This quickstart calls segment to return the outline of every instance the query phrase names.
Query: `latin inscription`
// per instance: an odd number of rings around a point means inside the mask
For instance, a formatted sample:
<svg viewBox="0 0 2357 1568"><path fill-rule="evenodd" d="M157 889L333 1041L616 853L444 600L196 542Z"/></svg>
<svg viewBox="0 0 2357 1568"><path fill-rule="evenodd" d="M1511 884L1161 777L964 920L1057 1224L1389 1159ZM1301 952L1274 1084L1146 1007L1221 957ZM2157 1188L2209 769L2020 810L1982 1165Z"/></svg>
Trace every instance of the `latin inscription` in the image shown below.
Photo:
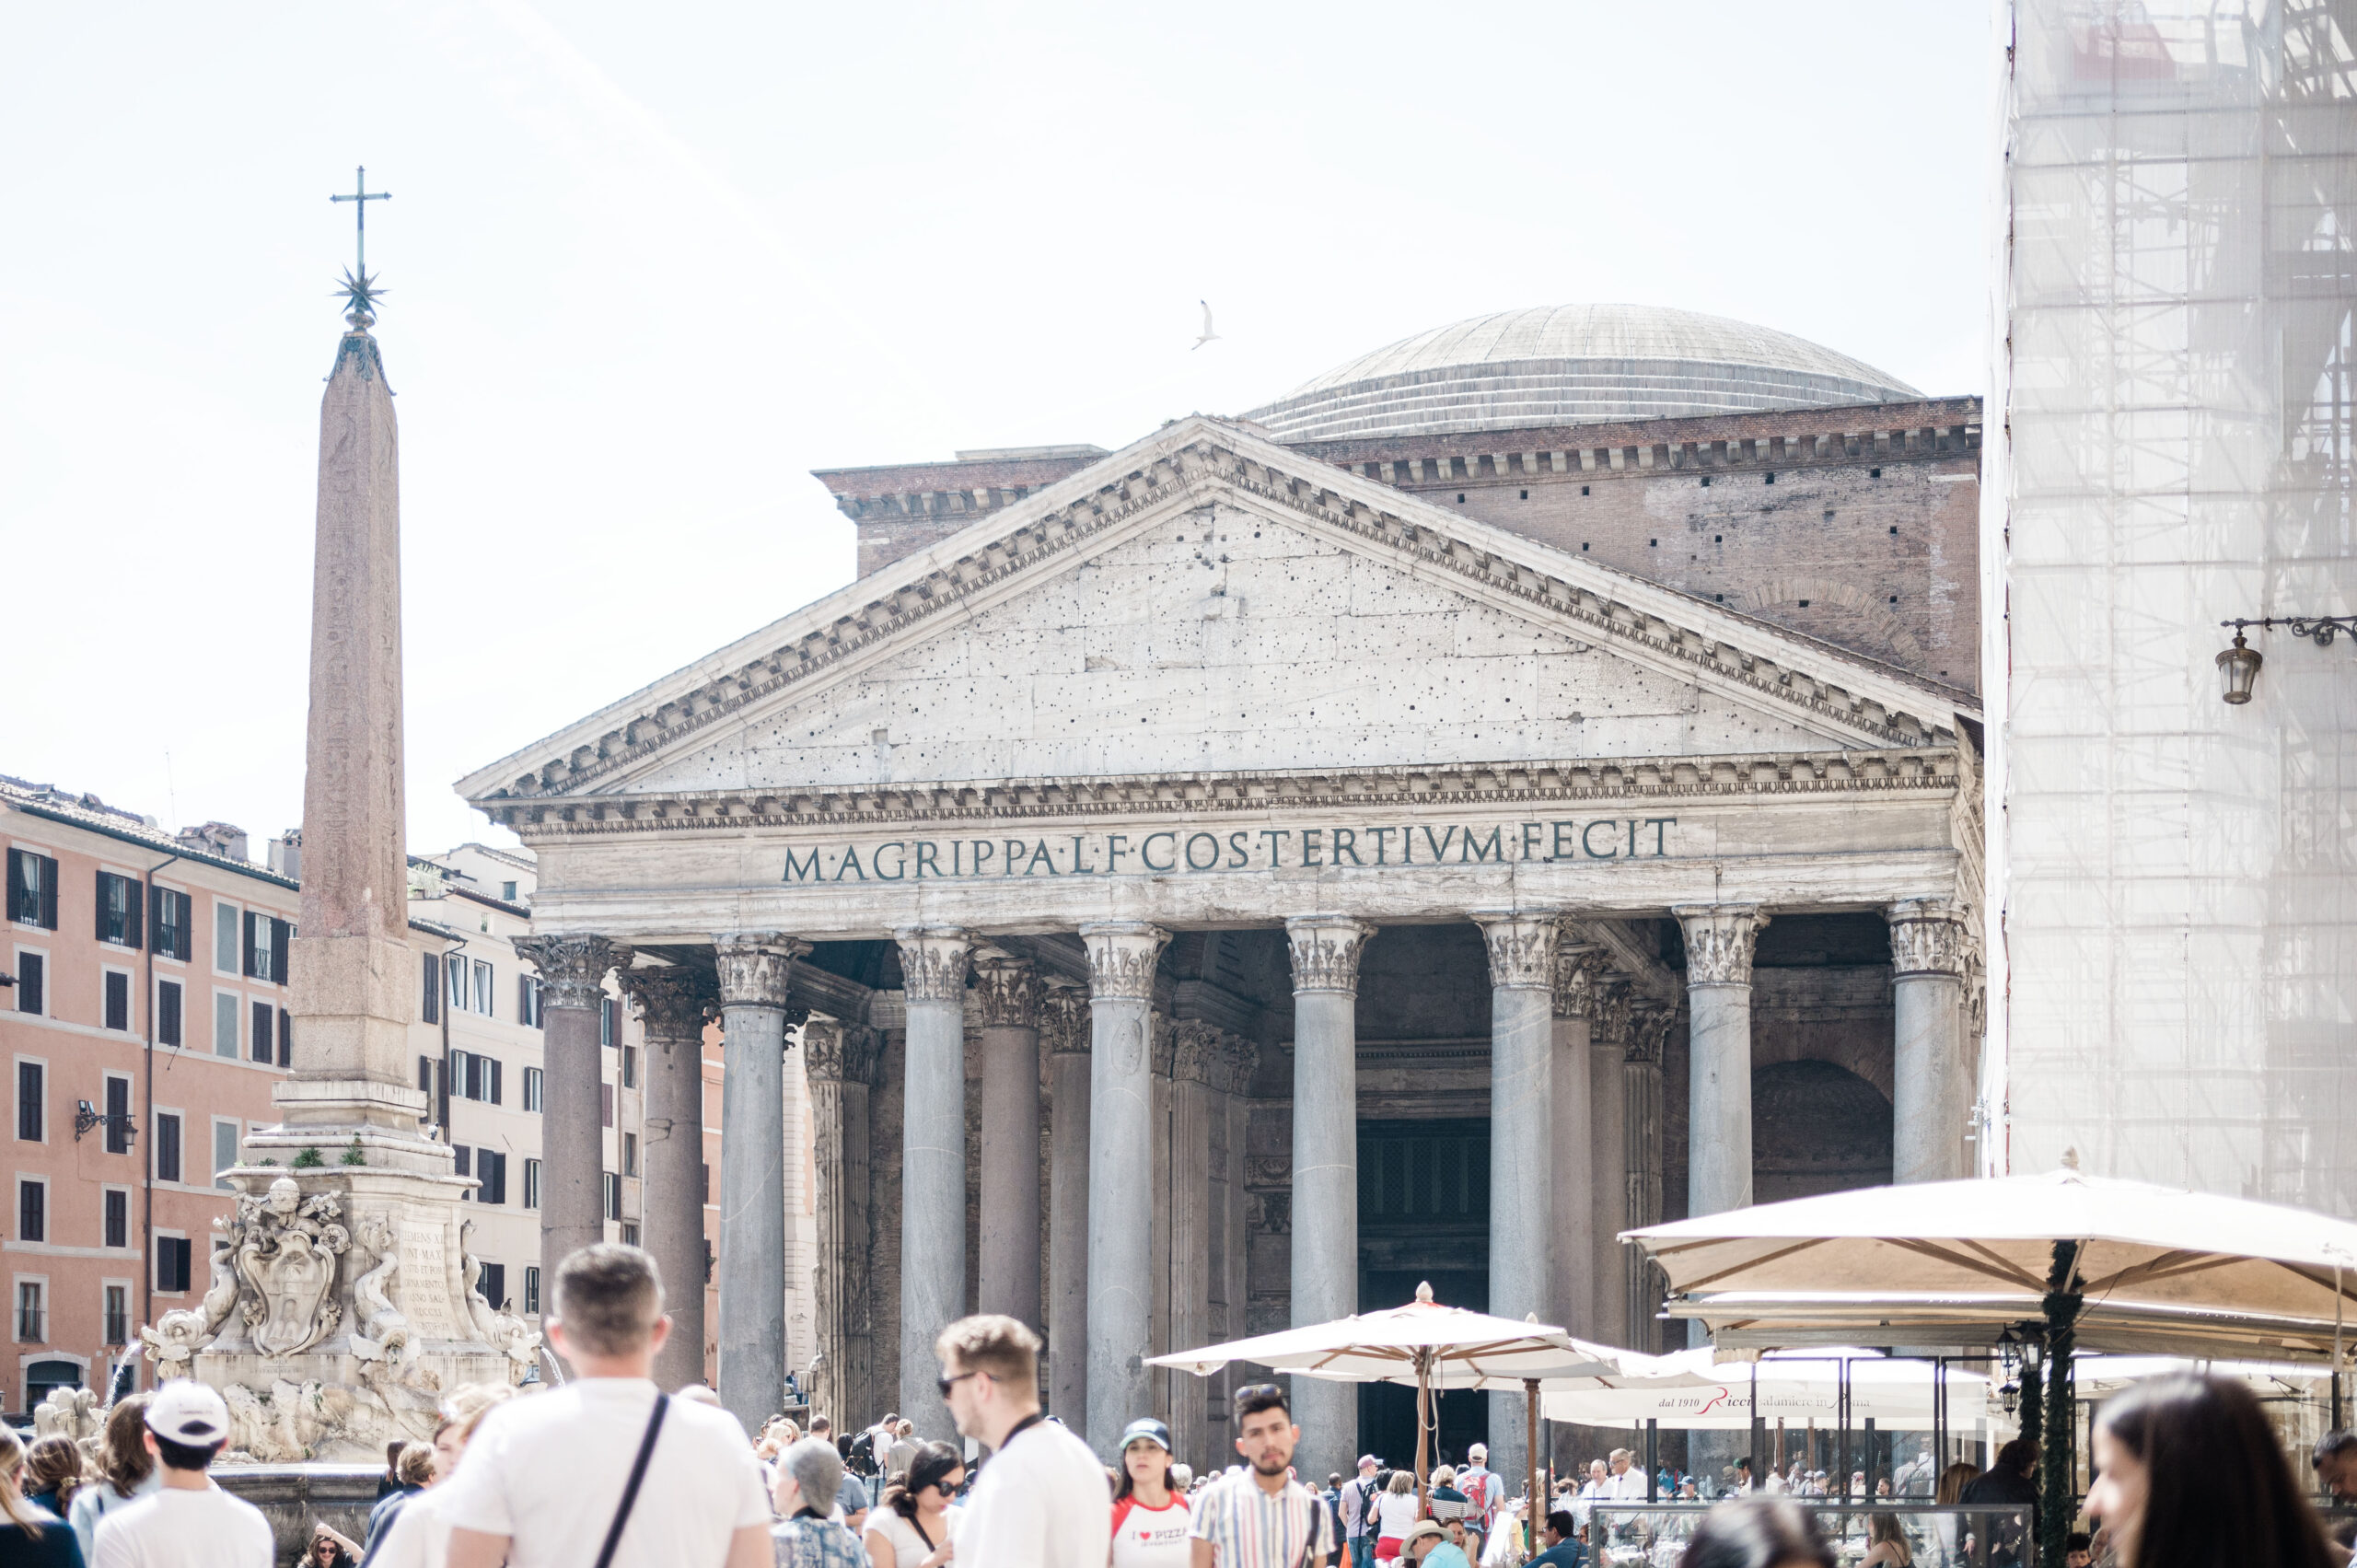
<svg viewBox="0 0 2357 1568"><path fill-rule="evenodd" d="M907 840L788 849L783 878L788 884L1046 877L1236 873L1336 867L1387 868L1521 863L1591 862L1675 857L1669 840L1676 817L1567 819L1469 826L1457 824L1244 830L1168 830L1142 834L1118 832Z"/></svg>
<svg viewBox="0 0 2357 1568"><path fill-rule="evenodd" d="M449 1300L447 1259L443 1230L438 1224L403 1220L399 1229L401 1306L416 1338L454 1339L458 1332Z"/></svg>

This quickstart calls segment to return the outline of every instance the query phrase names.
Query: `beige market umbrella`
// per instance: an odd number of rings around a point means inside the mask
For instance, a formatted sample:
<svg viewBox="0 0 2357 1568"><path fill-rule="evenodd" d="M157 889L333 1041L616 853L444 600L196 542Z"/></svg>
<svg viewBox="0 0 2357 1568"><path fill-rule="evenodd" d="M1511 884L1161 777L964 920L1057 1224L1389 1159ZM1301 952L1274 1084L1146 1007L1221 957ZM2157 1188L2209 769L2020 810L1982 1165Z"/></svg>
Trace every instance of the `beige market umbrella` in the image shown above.
<svg viewBox="0 0 2357 1568"><path fill-rule="evenodd" d="M1150 1359L1149 1363L1208 1376L1236 1360L1283 1371L1338 1380L1412 1384L1418 1390L1416 1470L1420 1500L1425 1488L1433 1395L1443 1388L1522 1388L1528 1396L1532 1497L1540 1496L1537 1477L1538 1384L1545 1379L1641 1377L1655 1358L1573 1339L1559 1328L1527 1319L1519 1322L1435 1303L1429 1283L1422 1283L1408 1305Z"/></svg>
<svg viewBox="0 0 2357 1568"><path fill-rule="evenodd" d="M1701 1318L1720 1344L1789 1345L1835 1339L1855 1343L2000 1343L2009 1336L2042 1342L2049 1376L2044 1412L2029 1400L2024 1423L2069 1434L2072 1352L2080 1336L2101 1348L2277 1358L2330 1354L2335 1371L2357 1271L2357 1225L2308 1211L2083 1174L2067 1156L2065 1168L2046 1174L1875 1188L1762 1205L1626 1232L1667 1276L1669 1316ZM2058 1562L2070 1516L2068 1437L2046 1443L2040 1544Z"/></svg>

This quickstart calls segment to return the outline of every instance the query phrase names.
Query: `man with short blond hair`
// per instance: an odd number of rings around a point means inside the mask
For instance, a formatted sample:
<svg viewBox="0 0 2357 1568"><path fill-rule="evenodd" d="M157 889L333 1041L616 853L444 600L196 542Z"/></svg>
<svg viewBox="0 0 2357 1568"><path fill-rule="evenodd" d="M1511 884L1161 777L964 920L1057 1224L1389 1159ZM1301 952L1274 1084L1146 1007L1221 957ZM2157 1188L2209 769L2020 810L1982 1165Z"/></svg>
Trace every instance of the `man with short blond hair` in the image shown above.
<svg viewBox="0 0 2357 1568"><path fill-rule="evenodd" d="M992 1448L965 1505L955 1549L957 1568L1104 1568L1111 1551L1111 1495L1105 1468L1077 1436L1042 1416L1038 1399L1038 1358L1042 1343L1031 1330L1009 1316L984 1313L948 1324L936 1341L940 1388L959 1433Z"/></svg>
<svg viewBox="0 0 2357 1568"><path fill-rule="evenodd" d="M447 1562L456 1568L579 1568L597 1562L610 1539L612 1568L772 1568L771 1507L749 1438L729 1411L661 1394L652 1378L653 1360L671 1330L654 1260L635 1248L599 1243L570 1253L557 1269L545 1330L550 1343L574 1368L574 1379L560 1389L505 1402L484 1418L451 1481L444 1515L453 1527Z"/></svg>

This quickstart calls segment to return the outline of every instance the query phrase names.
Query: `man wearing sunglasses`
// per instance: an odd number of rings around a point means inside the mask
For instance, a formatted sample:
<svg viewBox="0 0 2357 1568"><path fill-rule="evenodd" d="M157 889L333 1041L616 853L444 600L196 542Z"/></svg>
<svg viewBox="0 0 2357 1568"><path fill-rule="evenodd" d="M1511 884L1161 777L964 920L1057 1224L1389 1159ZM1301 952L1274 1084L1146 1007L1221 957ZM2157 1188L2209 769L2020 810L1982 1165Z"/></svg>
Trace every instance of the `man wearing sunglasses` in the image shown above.
<svg viewBox="0 0 2357 1568"><path fill-rule="evenodd" d="M1338 1551L1333 1514L1321 1496L1290 1476L1291 1460L1300 1436L1283 1388L1274 1383L1240 1387L1234 1395L1237 1428L1237 1449L1247 1468L1212 1483L1196 1504L1190 1527L1194 1568L1328 1568Z"/></svg>
<svg viewBox="0 0 2357 1568"><path fill-rule="evenodd" d="M1106 1568L1111 1541L1111 1500L1107 1470L1086 1446L1062 1425L1043 1420L1038 1399L1038 1357L1042 1342L1028 1327L1009 1317L986 1313L953 1321L936 1340L940 1389L960 1433L994 1450L971 1487L956 1545L956 1568Z"/></svg>

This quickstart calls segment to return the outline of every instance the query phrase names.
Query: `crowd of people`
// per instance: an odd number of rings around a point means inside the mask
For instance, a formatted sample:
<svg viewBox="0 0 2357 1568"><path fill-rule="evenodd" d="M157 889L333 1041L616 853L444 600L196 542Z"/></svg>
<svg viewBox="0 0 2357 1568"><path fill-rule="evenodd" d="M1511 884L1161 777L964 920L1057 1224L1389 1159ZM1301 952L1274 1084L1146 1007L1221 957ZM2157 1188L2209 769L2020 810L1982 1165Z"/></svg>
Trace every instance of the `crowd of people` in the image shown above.
<svg viewBox="0 0 2357 1568"><path fill-rule="evenodd" d="M1143 1415L1123 1431L1113 1469L1039 1407L1039 1337L1014 1318L984 1315L953 1322L937 1340L940 1395L966 1447L925 1439L898 1412L855 1433L774 1417L753 1440L708 1388L661 1394L651 1373L669 1328L653 1260L634 1248L601 1244L573 1254L556 1272L545 1332L574 1375L560 1388L518 1400L505 1385L452 1390L431 1444L396 1445L360 1539L318 1524L300 1559L311 1568L1602 1568L1608 1562L1666 1563L1659 1535L1631 1557L1612 1531L1655 1499L1699 1498L1698 1478L1646 1469L1623 1449L1554 1485L1530 1546L1525 1544L1529 1502L1490 1468L1482 1446L1418 1480L1369 1454L1320 1488L1294 1470L1300 1434L1282 1385L1249 1384L1234 1394L1236 1462L1203 1475L1177 1461L1168 1427ZM2154 1379L2107 1401L2092 1427L2094 1537L2073 1536L2061 1568L2340 1568L2351 1554L2328 1538L2250 1390L2232 1379L2189 1376ZM93 1456L64 1436L26 1443L0 1426L0 1568L272 1568L270 1523L209 1475L229 1433L220 1394L184 1378L110 1406ZM1826 1476L1796 1466L1751 1485L1746 1466L1729 1471L1715 1507L1685 1515L1678 1568L2019 1568L2037 1491L2037 1444L2015 1440L1987 1471L1952 1464L1936 1476L1938 1502L2009 1512L1901 1517L1875 1508L1858 1472L1836 1512L1868 1522L1838 1556L1803 1500L1826 1496ZM2357 1494L2357 1437L2337 1433L2316 1449L2316 1476L2339 1496Z"/></svg>

